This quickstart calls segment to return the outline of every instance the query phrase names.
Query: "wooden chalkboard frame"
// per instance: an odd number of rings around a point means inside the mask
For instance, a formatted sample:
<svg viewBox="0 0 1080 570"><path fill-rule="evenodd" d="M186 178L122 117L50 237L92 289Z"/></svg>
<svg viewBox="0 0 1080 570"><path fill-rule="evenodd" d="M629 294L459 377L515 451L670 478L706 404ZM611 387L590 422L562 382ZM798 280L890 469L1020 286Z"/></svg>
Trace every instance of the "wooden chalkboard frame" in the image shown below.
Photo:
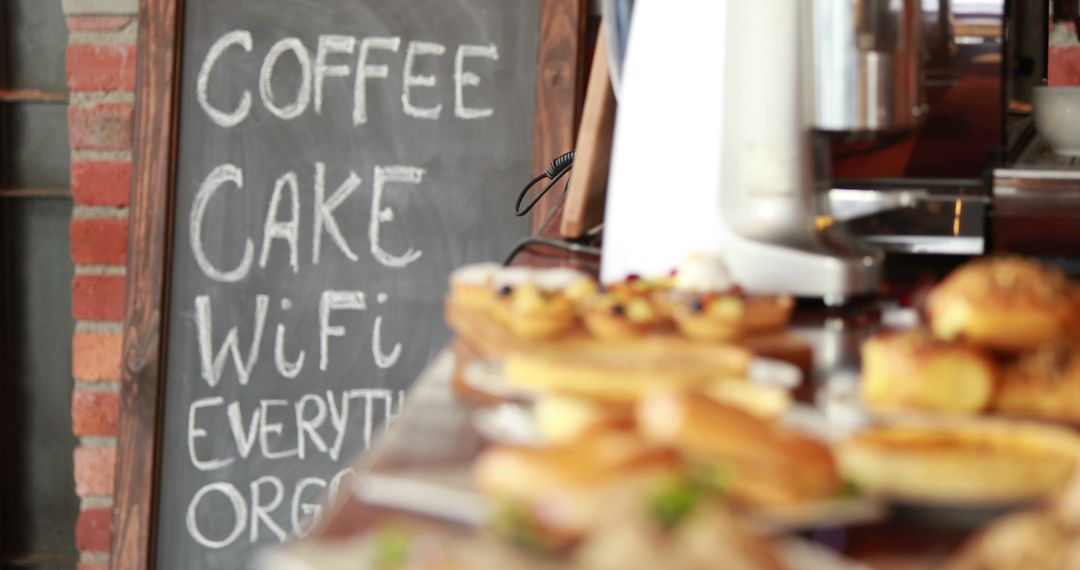
<svg viewBox="0 0 1080 570"><path fill-rule="evenodd" d="M110 565L111 570L147 570L154 569L161 442L161 415L164 393L164 364L162 354L166 354L177 149L184 0L140 0L132 191L125 308L122 381L121 385ZM541 171L553 157L573 147L582 96L587 2L583 0L538 0L542 1L533 143L533 165ZM534 217L534 224L548 214L553 207L543 202Z"/></svg>

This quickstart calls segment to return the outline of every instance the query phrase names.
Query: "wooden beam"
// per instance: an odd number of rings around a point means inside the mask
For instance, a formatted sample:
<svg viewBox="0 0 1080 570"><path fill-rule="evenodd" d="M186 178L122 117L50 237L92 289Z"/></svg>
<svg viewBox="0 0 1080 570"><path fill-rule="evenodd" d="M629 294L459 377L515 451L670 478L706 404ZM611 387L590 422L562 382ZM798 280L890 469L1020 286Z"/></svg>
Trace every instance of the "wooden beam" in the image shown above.
<svg viewBox="0 0 1080 570"><path fill-rule="evenodd" d="M176 154L183 0L140 0L135 130L133 161L133 185L126 287L123 359L113 516L112 570L151 570L155 565L157 506L156 502L160 459L159 423L163 387L163 358L169 285L169 265Z"/></svg>
<svg viewBox="0 0 1080 570"><path fill-rule="evenodd" d="M616 103L611 81L605 42L602 29L596 41L581 120L575 145L574 175L570 183L561 222L561 235L573 239L582 237L586 232L603 221L606 187L612 148Z"/></svg>
<svg viewBox="0 0 1080 570"><path fill-rule="evenodd" d="M534 121L533 168L536 173L544 171L553 159L573 148L583 94L584 54L587 8L587 0L543 0L538 55L536 95ZM558 191L552 191L539 202L533 211L532 223L534 231L550 236L558 236L558 221L553 211L559 207ZM556 223L540 228L544 220L555 219Z"/></svg>
<svg viewBox="0 0 1080 570"><path fill-rule="evenodd" d="M4 563L6 568L49 566L64 566L73 567L79 562L79 556L76 554L45 552L34 552L30 553L13 553L7 554L0 558L0 563Z"/></svg>
<svg viewBox="0 0 1080 570"><path fill-rule="evenodd" d="M62 199L71 199L71 194L68 188L28 187L24 188L0 188L0 199L15 198L39 198Z"/></svg>
<svg viewBox="0 0 1080 570"><path fill-rule="evenodd" d="M49 92L32 89L0 89L0 103L21 103L26 102L63 103L67 103L68 97L67 93Z"/></svg>

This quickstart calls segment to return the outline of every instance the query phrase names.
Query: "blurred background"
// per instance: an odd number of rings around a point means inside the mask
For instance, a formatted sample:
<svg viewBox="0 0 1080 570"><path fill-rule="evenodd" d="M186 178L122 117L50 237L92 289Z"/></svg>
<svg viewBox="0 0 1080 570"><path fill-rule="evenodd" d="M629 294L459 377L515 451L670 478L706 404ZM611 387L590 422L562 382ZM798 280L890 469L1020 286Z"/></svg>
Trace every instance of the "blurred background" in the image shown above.
<svg viewBox="0 0 1080 570"><path fill-rule="evenodd" d="M69 255L69 225L73 207L69 187L70 156L67 132L67 92L65 61L68 34L60 0L0 0L0 435L0 455L7 464L0 472L0 568L75 569L78 559L75 541L75 524L81 504L73 486L73 452L78 441L72 432L71 399L74 383L71 372L71 335L74 329L70 300L74 266Z"/></svg>

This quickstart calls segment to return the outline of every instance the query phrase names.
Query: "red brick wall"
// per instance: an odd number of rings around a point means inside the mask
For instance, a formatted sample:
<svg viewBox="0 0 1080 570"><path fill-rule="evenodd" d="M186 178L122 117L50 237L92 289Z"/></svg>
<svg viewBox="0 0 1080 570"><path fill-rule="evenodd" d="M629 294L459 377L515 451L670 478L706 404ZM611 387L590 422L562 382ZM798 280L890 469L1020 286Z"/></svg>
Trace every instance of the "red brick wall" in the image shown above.
<svg viewBox="0 0 1080 570"><path fill-rule="evenodd" d="M1063 47L1051 47L1049 51L1048 84L1057 86L1070 85L1080 85L1080 46L1067 46Z"/></svg>
<svg viewBox="0 0 1080 570"><path fill-rule="evenodd" d="M72 428L80 443L74 451L75 491L81 499L81 512L76 525L76 541L80 554L79 570L104 570L108 564L116 449L116 434L121 357L124 280L128 233L128 207L131 179L131 145L136 53L137 2L133 0L62 0L70 36L67 52L67 81L70 94L69 135L72 162L70 186L75 205L70 228L71 259L77 267L73 285L72 311L77 322L72 341L72 372L76 382L72 402Z"/></svg>
<svg viewBox="0 0 1080 570"><path fill-rule="evenodd" d="M1075 29L1072 24L1059 24L1056 30L1052 27L1048 58L1048 84L1053 86L1080 85L1080 43L1075 35Z"/></svg>

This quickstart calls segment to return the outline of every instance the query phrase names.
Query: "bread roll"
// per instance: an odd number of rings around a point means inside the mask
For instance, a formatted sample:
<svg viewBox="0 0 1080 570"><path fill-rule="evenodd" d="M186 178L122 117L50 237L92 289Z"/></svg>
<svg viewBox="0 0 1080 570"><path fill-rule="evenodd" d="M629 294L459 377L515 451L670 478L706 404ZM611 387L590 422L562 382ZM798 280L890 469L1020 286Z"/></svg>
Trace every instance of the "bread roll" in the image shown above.
<svg viewBox="0 0 1080 570"><path fill-rule="evenodd" d="M638 428L649 441L674 447L693 465L713 473L697 473L707 479L712 475L719 475L723 481L703 481L723 485L735 500L751 507L786 506L823 499L836 494L842 485L831 453L823 443L787 430L732 406L720 403L701 394L668 392L651 395L639 405Z"/></svg>
<svg viewBox="0 0 1080 570"><path fill-rule="evenodd" d="M908 331L888 333L876 336L863 344L862 351L863 370L861 392L863 400L870 409L883 411L906 410L927 410L963 413L977 412L986 408L992 399L996 374L993 362L976 348L964 344L939 341L925 330L917 329Z"/></svg>
<svg viewBox="0 0 1080 570"><path fill-rule="evenodd" d="M1004 367L1001 380L993 404L994 410L1008 415L1031 416L1074 422L1080 421L1080 355L1074 347L1061 344L1043 347L1020 356L1018 360Z"/></svg>
<svg viewBox="0 0 1080 570"><path fill-rule="evenodd" d="M1018 351L1039 346L1062 336L1075 313L1075 287L1062 272L1030 260L1012 257L982 259L971 262L955 270L928 295L927 310L933 334L944 340L966 339L976 344L1003 351Z"/></svg>
<svg viewBox="0 0 1080 570"><path fill-rule="evenodd" d="M478 488L489 494L505 498L532 499L544 495L554 489L588 488L603 485L622 475L655 471L671 471L679 464L671 452L648 444L634 434L620 431L602 430L588 434L571 443L540 448L532 447L494 446L484 451L474 464L474 474Z"/></svg>

